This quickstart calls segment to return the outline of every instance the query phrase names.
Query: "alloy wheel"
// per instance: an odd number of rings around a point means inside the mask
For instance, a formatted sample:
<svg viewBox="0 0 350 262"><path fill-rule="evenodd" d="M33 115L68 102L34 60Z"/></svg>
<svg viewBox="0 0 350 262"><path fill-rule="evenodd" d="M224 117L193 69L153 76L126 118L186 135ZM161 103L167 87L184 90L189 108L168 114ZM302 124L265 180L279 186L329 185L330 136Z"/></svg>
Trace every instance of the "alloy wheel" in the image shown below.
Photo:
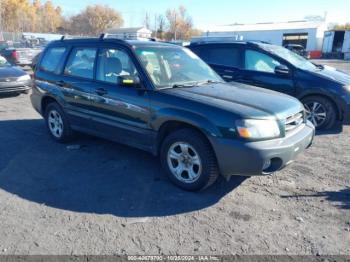
<svg viewBox="0 0 350 262"><path fill-rule="evenodd" d="M327 118L327 111L325 107L321 103L314 101L313 102L309 102L305 104L304 105L306 112L306 116L308 120L312 122L315 127L316 127L320 126L324 124Z"/></svg>
<svg viewBox="0 0 350 262"><path fill-rule="evenodd" d="M61 115L55 110L51 110L48 115L48 124L50 131L54 137L59 138L62 136L64 127L63 126L63 121Z"/></svg>
<svg viewBox="0 0 350 262"><path fill-rule="evenodd" d="M180 181L186 183L192 183L196 181L200 177L202 170L202 163L199 155L195 149L189 144L185 142L176 142L169 148L167 156L167 160L169 168L172 174Z"/></svg>

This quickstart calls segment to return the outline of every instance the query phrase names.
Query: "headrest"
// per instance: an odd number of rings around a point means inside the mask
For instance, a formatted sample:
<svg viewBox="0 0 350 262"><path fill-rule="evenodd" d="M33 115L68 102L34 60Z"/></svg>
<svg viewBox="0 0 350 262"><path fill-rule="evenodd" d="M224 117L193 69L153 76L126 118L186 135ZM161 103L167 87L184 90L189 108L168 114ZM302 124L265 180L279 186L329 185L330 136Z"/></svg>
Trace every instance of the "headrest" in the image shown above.
<svg viewBox="0 0 350 262"><path fill-rule="evenodd" d="M122 70L122 66L121 62L118 58L114 57L107 57L105 63L105 73L109 74L111 73L120 74L120 73Z"/></svg>

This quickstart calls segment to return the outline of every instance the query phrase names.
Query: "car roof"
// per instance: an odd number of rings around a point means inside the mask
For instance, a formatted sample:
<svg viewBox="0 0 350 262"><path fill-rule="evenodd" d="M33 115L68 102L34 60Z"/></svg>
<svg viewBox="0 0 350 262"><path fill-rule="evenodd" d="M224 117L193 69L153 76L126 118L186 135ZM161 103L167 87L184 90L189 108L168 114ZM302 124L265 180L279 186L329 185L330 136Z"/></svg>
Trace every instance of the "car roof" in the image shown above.
<svg viewBox="0 0 350 262"><path fill-rule="evenodd" d="M151 40L125 40L114 38L103 38L99 37L101 38L78 38L66 39L56 40L51 42L50 45L59 45L63 43L72 44L78 44L76 45L87 43L93 43L97 44L102 43L115 43L130 47L150 47L148 46L155 47L160 46L164 47L164 46L176 48L183 48L180 46L168 43L155 41Z"/></svg>
<svg viewBox="0 0 350 262"><path fill-rule="evenodd" d="M251 41L224 41L220 40L216 41L210 41L202 40L204 41L191 42L189 46L189 47L194 46L207 45L224 44L228 44L245 45L253 45L257 46L260 44L271 44L263 41L257 41L259 40L253 41L255 40Z"/></svg>

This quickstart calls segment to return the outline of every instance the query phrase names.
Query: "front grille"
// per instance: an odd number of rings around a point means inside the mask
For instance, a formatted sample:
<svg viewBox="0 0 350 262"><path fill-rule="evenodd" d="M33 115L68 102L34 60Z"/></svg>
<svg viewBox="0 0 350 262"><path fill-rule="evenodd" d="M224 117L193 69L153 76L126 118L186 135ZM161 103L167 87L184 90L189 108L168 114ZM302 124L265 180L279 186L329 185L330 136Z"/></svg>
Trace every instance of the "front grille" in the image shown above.
<svg viewBox="0 0 350 262"><path fill-rule="evenodd" d="M12 82L17 81L17 78L19 77L6 77L4 78L0 78L0 82Z"/></svg>
<svg viewBox="0 0 350 262"><path fill-rule="evenodd" d="M285 131L286 133L290 132L294 130L303 124L304 120L304 111L300 111L302 112L299 112L286 118L285 123Z"/></svg>

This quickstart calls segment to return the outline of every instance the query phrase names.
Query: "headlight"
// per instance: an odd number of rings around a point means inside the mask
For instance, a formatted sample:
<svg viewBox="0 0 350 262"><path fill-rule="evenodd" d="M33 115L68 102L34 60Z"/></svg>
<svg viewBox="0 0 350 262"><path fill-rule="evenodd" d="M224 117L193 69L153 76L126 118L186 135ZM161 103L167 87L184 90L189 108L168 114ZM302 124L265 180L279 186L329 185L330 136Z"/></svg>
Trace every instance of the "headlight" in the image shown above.
<svg viewBox="0 0 350 262"><path fill-rule="evenodd" d="M259 139L274 138L280 136L280 130L277 121L273 120L262 120L249 119L245 120L237 120L236 122L236 126L239 136L243 138L254 139Z"/></svg>
<svg viewBox="0 0 350 262"><path fill-rule="evenodd" d="M17 81L26 81L31 79L29 75L24 75L19 77L18 76Z"/></svg>
<svg viewBox="0 0 350 262"><path fill-rule="evenodd" d="M349 93L350 91L350 85L347 85L343 87L346 89Z"/></svg>

